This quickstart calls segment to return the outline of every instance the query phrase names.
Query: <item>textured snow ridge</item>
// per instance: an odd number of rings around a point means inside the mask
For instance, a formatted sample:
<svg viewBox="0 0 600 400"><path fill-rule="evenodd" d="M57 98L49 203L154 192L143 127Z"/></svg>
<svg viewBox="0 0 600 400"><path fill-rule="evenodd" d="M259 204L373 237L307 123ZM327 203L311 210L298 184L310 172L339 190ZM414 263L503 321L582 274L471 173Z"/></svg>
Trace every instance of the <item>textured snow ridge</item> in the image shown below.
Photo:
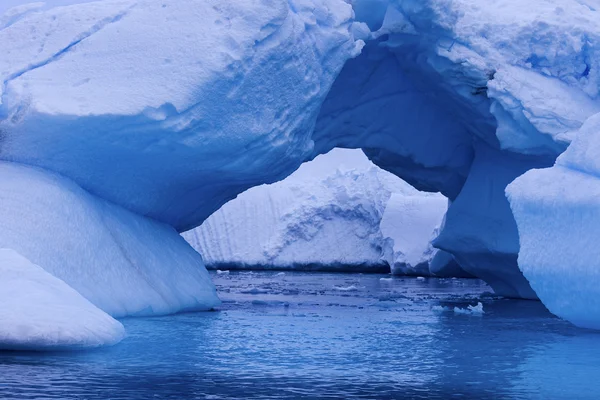
<svg viewBox="0 0 600 400"><path fill-rule="evenodd" d="M117 344L124 336L124 326L96 307L65 283L10 249L0 249L0 321L0 350L49 350L86 348Z"/></svg>
<svg viewBox="0 0 600 400"><path fill-rule="evenodd" d="M362 42L355 42L350 31L353 8L342 0L239 1L229 0L159 2L152 0L110 0L45 9L39 12L9 11L15 17L0 31L1 159L42 167L70 178L89 192L139 214L148 216L183 230L197 226L216 209L246 188L282 178L292 172L312 152L311 134L318 110L334 79L346 60L359 52Z"/></svg>
<svg viewBox="0 0 600 400"><path fill-rule="evenodd" d="M521 269L542 301L551 312L581 327L600 329L600 249L597 243L600 234L600 113L588 120L576 134L576 138L566 152L562 154L552 168L529 171L508 186L507 192L518 227L521 247L518 262Z"/></svg>
<svg viewBox="0 0 600 400"><path fill-rule="evenodd" d="M101 310L113 316L166 314L187 310L207 310L219 304L215 289L199 255L188 245L172 227L135 214L92 196L67 179L38 169L0 161L0 248L11 248L75 290Z"/></svg>
<svg viewBox="0 0 600 400"><path fill-rule="evenodd" d="M390 271L390 265L395 273L429 275L428 266L435 252L430 243L445 214L448 202L442 195L419 192L393 175L376 167L358 150L336 149L301 166L299 170L283 181L250 189L228 203L210 217L199 228L182 234L202 255L208 267L221 269L230 268L262 268L375 272Z"/></svg>
<svg viewBox="0 0 600 400"><path fill-rule="evenodd" d="M521 2L516 0L501 0L493 3L467 0L426 0L417 2L402 0L352 0L357 20L352 32L367 43L361 55L347 62L333 86L321 109L314 136L316 153L336 146L361 147L376 164L396 174L419 189L442 192L452 201L443 230L434 245L453 254L465 270L486 280L498 293L515 297L536 298L517 265L519 246L517 227L504 194L505 185L529 169L550 166L571 141L575 132L587 118L600 110L598 99L599 81L600 18L595 8L574 0Z"/></svg>

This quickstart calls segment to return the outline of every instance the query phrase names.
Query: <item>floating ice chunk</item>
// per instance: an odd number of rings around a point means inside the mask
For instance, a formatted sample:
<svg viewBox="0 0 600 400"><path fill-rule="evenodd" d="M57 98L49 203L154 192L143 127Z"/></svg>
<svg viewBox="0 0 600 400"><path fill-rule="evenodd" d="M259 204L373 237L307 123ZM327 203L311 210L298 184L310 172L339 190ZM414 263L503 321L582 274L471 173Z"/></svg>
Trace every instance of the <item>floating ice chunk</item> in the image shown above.
<svg viewBox="0 0 600 400"><path fill-rule="evenodd" d="M425 277L420 276L416 278L416 279L420 281L424 281L425 279Z"/></svg>
<svg viewBox="0 0 600 400"><path fill-rule="evenodd" d="M478 304L474 306L470 305L465 309L457 307L453 307L455 308L453 310L455 314L480 315L484 315L483 305L480 301Z"/></svg>
<svg viewBox="0 0 600 400"><path fill-rule="evenodd" d="M41 350L74 349L117 344L124 336L124 327L120 323L92 304L71 287L11 249L0 249L0 349Z"/></svg>
<svg viewBox="0 0 600 400"><path fill-rule="evenodd" d="M383 282L389 282L393 281L393 278L389 277L390 278L380 278L380 281Z"/></svg>
<svg viewBox="0 0 600 400"><path fill-rule="evenodd" d="M345 286L335 286L334 285L333 290L345 292L349 292L358 291L358 290L357 286L353 285L352 285L344 287Z"/></svg>
<svg viewBox="0 0 600 400"><path fill-rule="evenodd" d="M216 273L219 275L227 275L231 272L228 270L216 270Z"/></svg>
<svg viewBox="0 0 600 400"><path fill-rule="evenodd" d="M285 272L278 272L280 273L277 273L273 276L277 277L280 277L285 276Z"/></svg>

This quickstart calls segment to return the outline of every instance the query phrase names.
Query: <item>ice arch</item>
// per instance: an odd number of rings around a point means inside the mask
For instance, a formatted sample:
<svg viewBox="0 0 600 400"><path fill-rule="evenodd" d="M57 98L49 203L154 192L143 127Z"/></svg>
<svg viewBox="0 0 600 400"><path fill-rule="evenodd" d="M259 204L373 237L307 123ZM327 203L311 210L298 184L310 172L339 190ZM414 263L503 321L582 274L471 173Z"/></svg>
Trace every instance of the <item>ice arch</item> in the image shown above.
<svg viewBox="0 0 600 400"><path fill-rule="evenodd" d="M489 281L502 295L536 297L518 268L519 236L503 188L528 169L548 166L564 151L583 122L600 110L598 102L598 12L579 1L536 1L524 7L518 0L489 2L430 0L417 2L408 0L327 0L201 1L109 0L52 8L21 7L7 11L0 22L0 160L36 166L36 180L46 170L65 187L79 186L102 202L112 203L104 213L124 208L168 235L199 225L212 212L246 188L284 178L306 160L333 147L362 147L374 162L423 190L441 191L453 201L437 246L454 254L466 270ZM41 257L55 260L58 251L65 260L56 270L76 268L64 253L87 254L89 243L73 235L68 250L58 242L43 254L22 254L44 267ZM180 303L167 301L164 310L199 306L195 292ZM136 268L125 250L120 256L126 268ZM138 300L135 310L148 313L154 309ZM188 267L202 269L202 262L190 256ZM15 192L10 206L18 208L21 194ZM4 232L9 232L19 220L7 220ZM74 287L85 280L85 273L72 280ZM85 206L95 203L83 194ZM114 248L124 248L118 237ZM173 248L185 246L174 239ZM43 209L36 218L45 219ZM158 273L149 281L160 281Z"/></svg>

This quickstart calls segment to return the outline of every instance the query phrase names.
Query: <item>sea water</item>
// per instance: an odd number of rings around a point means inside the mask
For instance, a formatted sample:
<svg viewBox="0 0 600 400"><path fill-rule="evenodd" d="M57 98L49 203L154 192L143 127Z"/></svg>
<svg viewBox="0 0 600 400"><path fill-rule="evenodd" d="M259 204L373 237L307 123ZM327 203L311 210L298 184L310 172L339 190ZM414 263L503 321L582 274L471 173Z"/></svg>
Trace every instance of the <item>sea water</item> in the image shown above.
<svg viewBox="0 0 600 400"><path fill-rule="evenodd" d="M494 296L489 287L479 280L394 277L387 275L233 271L229 273L212 273L223 303L217 311L150 318L129 318L123 320L129 336L120 344L111 348L69 353L0 353L0 399L248 399L257 398L464 399L532 398L549 399L597 399L600 392L600 334L579 329L551 315L540 302L504 299Z"/></svg>

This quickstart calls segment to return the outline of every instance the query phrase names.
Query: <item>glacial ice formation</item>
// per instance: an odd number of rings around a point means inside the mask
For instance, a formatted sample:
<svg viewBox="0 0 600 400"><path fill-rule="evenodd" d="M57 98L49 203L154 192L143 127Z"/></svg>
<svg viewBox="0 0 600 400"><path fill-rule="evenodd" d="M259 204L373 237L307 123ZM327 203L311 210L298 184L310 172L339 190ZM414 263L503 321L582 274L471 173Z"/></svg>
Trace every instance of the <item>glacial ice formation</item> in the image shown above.
<svg viewBox="0 0 600 400"><path fill-rule="evenodd" d="M441 191L452 201L444 228L434 245L453 254L465 270L484 279L500 294L515 297L536 298L517 266L518 242L517 228L503 191L507 184L528 169L550 166L572 139L571 132L599 109L597 40L600 29L596 10L576 1L529 2L526 6L516 0L503 0L492 4L469 1L403 1L355 0L356 19L367 25L354 24L354 32L367 43L360 55L347 62L323 104L314 134L317 153L335 146L362 147L374 162L422 190Z"/></svg>
<svg viewBox="0 0 600 400"><path fill-rule="evenodd" d="M199 227L182 235L202 254L207 267L215 269L242 268L262 268L380 272L392 271L397 273L429 275L429 263L437 251L430 246L447 210L447 198L438 194L419 192L393 175L376 167L358 150L336 149L305 164L283 181L250 189L225 205L211 216Z"/></svg>
<svg viewBox="0 0 600 400"><path fill-rule="evenodd" d="M35 165L70 178L89 192L138 213L169 224L181 231L197 226L216 209L246 188L287 176L312 152L311 134L320 105L344 62L359 51L362 42L355 42L351 36L352 6L340 0L249 1L219 0L163 2L151 0L106 0L28 13L0 31L0 79L1 83L0 129L3 133L1 159Z"/></svg>
<svg viewBox="0 0 600 400"><path fill-rule="evenodd" d="M47 350L69 348L85 348L116 344L124 337L124 328L120 323L96 307L65 283L10 249L0 249L0 304L0 350Z"/></svg>
<svg viewBox="0 0 600 400"><path fill-rule="evenodd" d="M518 227L520 240L519 266L539 297L551 312L581 327L600 329L600 248L597 243L600 233L600 113L587 120L566 152L562 154L552 168L529 171L508 186L507 192Z"/></svg>
<svg viewBox="0 0 600 400"><path fill-rule="evenodd" d="M67 179L39 169L0 161L0 248L10 248L67 284L100 309L115 317L131 315L156 315L188 310L207 310L219 304L216 292L200 257L180 236L172 227L135 214L91 195ZM31 318L26 314L22 314L23 319Z"/></svg>
<svg viewBox="0 0 600 400"><path fill-rule="evenodd" d="M484 279L501 295L530 298L563 295L559 283L536 283L537 234L544 221L533 219L535 205L557 204L566 213L568 203L555 199L558 181L540 191L517 183L509 189L513 212L505 196L506 185L529 169L549 167L576 137L585 121L600 111L600 21L596 4L588 0L499 0L491 3L471 0L280 0L248 1L221 0L162 2L150 0L109 0L59 7L79 0L53 0L48 7L24 6L7 11L0 19L0 160L40 167L45 178L57 173L89 193L90 202L112 202L96 214L97 218L123 221L111 215L123 213L148 225L146 236L130 237L129 247L149 250L149 258L160 257L153 248L136 242L156 240L152 231L180 232L197 226L220 206L250 187L283 179L305 161L336 147L359 148L376 164L421 190L443 193L451 201L443 229L433 245L453 255L467 272ZM98 270L103 261L65 264L58 261L73 256L90 261L82 247L68 248L62 235L47 235L45 244L20 243L36 237L37 226L60 226L53 210L39 208L37 221L27 217L17 239L0 232L14 249L55 275L59 265ZM173 238L174 249L202 271L201 260ZM574 175L559 163L548 172L567 185ZM197 304L188 296L176 306L155 303L163 313ZM143 301L135 307L109 306L112 314L142 312ZM22 197L0 210L8 216L20 213ZM77 284L59 276L86 297L86 271ZM587 220L573 219L571 228L576 232L589 228ZM202 283L196 291L208 290L205 305L216 299L209 284ZM103 242L93 245L102 254L113 254L112 249ZM14 170L7 163L0 172L1 184ZM558 314L576 320L577 316L552 305ZM569 219L557 210L561 223Z"/></svg>

